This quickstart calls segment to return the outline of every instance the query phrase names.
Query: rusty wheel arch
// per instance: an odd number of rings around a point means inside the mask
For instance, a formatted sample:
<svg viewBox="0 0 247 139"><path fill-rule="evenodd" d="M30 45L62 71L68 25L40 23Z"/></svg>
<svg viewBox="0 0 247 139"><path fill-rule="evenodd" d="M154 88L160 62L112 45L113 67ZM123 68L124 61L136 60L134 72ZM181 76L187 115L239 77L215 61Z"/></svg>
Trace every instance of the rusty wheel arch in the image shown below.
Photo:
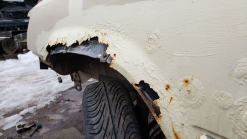
<svg viewBox="0 0 247 139"><path fill-rule="evenodd" d="M80 84L85 82L91 78L99 79L101 75L110 77L110 78L124 81L135 90L146 105L148 109L157 122L162 117L161 115L159 106L155 102L159 97L157 93L151 88L150 88L149 84L142 81L138 83L131 83L120 73L111 67L112 61L116 55L113 55L113 57L106 53L107 45L99 43L98 38L94 38L90 40L80 44L76 43L68 47L64 45L60 44L50 47L49 45L47 48L49 55L47 56L46 63L51 68L58 73L62 75L66 75L71 74L71 80L74 81L75 87L79 92L81 90L76 88L80 88ZM126 87L130 90L130 87Z"/></svg>

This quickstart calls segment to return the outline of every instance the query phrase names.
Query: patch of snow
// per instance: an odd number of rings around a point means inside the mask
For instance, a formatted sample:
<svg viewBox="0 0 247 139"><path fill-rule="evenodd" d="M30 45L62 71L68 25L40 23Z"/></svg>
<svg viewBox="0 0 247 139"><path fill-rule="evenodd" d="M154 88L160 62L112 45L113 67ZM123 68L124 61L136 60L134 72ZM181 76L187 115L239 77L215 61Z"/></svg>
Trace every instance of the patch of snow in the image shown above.
<svg viewBox="0 0 247 139"><path fill-rule="evenodd" d="M34 113L37 108L38 107L35 106L25 109L18 114L20 115L25 115L27 113Z"/></svg>
<svg viewBox="0 0 247 139"><path fill-rule="evenodd" d="M75 113L80 111L80 109L71 109L67 111L69 112L67 113Z"/></svg>
<svg viewBox="0 0 247 139"><path fill-rule="evenodd" d="M51 129L46 127L42 127L42 130L39 131L39 134L42 135L44 134L42 133L45 133L51 130Z"/></svg>
<svg viewBox="0 0 247 139"><path fill-rule="evenodd" d="M5 130L15 126L18 121L19 123L19 119L20 121L23 117L17 114L13 115L9 117L7 117L5 118L0 120L0 126L3 126L2 129Z"/></svg>
<svg viewBox="0 0 247 139"><path fill-rule="evenodd" d="M63 113L64 113L66 109L60 109L62 110L58 110L58 113L62 114Z"/></svg>
<svg viewBox="0 0 247 139"><path fill-rule="evenodd" d="M4 134L0 132L0 137Z"/></svg>
<svg viewBox="0 0 247 139"><path fill-rule="evenodd" d="M64 119L63 115L59 114L54 114L52 115L48 115L49 118L55 120Z"/></svg>
<svg viewBox="0 0 247 139"><path fill-rule="evenodd" d="M92 82L96 79L91 78L87 81Z"/></svg>
<svg viewBox="0 0 247 139"><path fill-rule="evenodd" d="M37 56L35 56L31 51L25 54L18 54L18 60L11 59L4 61L0 61L0 117L0 121L4 121L10 117L5 118L5 115L15 111L13 110L20 111L20 116L28 112L32 113L37 109L43 108L60 95L61 92L66 90L73 86L73 82L71 80L70 76L60 76L63 80L62 84L58 83L58 82L56 73L51 69L47 70L39 70L39 60ZM9 123L1 124L4 122L0 122L0 128L4 127Z"/></svg>

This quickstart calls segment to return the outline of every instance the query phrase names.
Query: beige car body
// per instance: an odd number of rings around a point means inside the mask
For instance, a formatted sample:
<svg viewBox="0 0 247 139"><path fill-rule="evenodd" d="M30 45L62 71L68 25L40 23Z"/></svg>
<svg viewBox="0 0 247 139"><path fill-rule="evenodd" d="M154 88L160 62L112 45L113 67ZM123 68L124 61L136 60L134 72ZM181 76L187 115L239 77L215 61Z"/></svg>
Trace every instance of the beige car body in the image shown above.
<svg viewBox="0 0 247 139"><path fill-rule="evenodd" d="M108 45L106 53L112 56L116 55L110 66L118 71L131 83L137 83L142 80L150 84L153 89L157 92L160 98L154 102L160 107L161 115L156 118L162 130L168 139L191 139L206 138L206 135L219 139L234 139L247 138L247 0L236 0L232 1L222 0L146 0L144 1L132 0L44 0L34 7L29 13L30 19L28 31L28 48L41 58L45 63L50 64L46 60L48 53L46 49L48 45L52 46L61 43L69 46L77 41L82 42L97 36L100 42Z"/></svg>

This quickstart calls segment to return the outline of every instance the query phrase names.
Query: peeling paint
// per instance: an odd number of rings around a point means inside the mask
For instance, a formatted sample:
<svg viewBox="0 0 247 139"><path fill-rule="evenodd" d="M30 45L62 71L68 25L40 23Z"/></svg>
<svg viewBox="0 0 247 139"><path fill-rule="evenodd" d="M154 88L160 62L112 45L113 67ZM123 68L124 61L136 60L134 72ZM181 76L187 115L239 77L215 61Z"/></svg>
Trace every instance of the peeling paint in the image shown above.
<svg viewBox="0 0 247 139"><path fill-rule="evenodd" d="M222 109L226 109L230 108L233 104L234 100L231 94L229 93L227 93L223 91L221 92L215 92L214 96L214 100L215 104L222 108Z"/></svg>
<svg viewBox="0 0 247 139"><path fill-rule="evenodd" d="M176 85L178 89L178 92L175 94L176 98L177 99L178 99L181 106L184 107L198 108L201 106L202 106L206 99L205 94L204 88L199 80L197 79L185 77L179 80L178 80Z"/></svg>
<svg viewBox="0 0 247 139"><path fill-rule="evenodd" d="M247 127L247 96L246 98L242 98L235 101L234 103L235 107L234 111L233 111L230 113L229 114L231 121L233 125L233 131L239 136L237 137L243 138L247 138L247 133L246 135Z"/></svg>
<svg viewBox="0 0 247 139"><path fill-rule="evenodd" d="M153 101L156 106L158 106L158 102L159 101L155 100Z"/></svg>
<svg viewBox="0 0 247 139"><path fill-rule="evenodd" d="M112 57L112 62L111 60L110 67L113 68L114 66L114 62L116 59L116 54L112 54L114 55L110 57Z"/></svg>
<svg viewBox="0 0 247 139"><path fill-rule="evenodd" d="M157 30L154 31L150 33L149 32L146 38L146 44L144 46L144 50L148 53L152 53L156 51L156 49L160 48L161 46L159 38L160 39L159 35L160 37L160 32Z"/></svg>
<svg viewBox="0 0 247 139"><path fill-rule="evenodd" d="M143 99L146 104L149 108L153 116L156 120L160 120L162 118L162 114L157 115L155 112L155 110L153 106L147 98L146 98L141 90L140 86L139 88L135 83L132 83L132 86L138 91L140 92L138 92ZM160 107L159 104L159 99L154 100L153 102L156 106Z"/></svg>
<svg viewBox="0 0 247 139"><path fill-rule="evenodd" d="M234 67L232 71L232 76L234 80L235 81L240 84L245 86L247 91L247 58L244 58L238 61L237 62Z"/></svg>

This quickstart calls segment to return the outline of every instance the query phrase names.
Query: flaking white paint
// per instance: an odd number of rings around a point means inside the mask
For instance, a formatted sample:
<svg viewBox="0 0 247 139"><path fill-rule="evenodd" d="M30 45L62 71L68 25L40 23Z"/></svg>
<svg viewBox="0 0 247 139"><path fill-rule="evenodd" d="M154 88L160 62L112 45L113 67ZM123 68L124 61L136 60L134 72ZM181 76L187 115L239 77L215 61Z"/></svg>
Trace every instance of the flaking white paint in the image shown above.
<svg viewBox="0 0 247 139"><path fill-rule="evenodd" d="M39 34L32 34L32 30L35 26L29 26L29 34L36 35L36 44L29 43L29 47L45 60L48 54L45 48L49 45L51 46L61 43L65 44L69 46L77 41L82 42L94 37L98 37L100 42L108 45L107 53L116 56L111 66L122 74L131 82L137 83L141 80L151 84L152 88L157 92L160 97L157 101L161 109L161 113L162 117L158 121L167 138L175 138L177 137L186 139L195 138L199 138L202 133L210 135L217 138L247 138L247 134L243 134L247 127L243 122L246 118L247 107L240 105L235 105L232 107L226 102L222 100L229 97L223 95L216 95L216 100L213 93L219 90L228 92L232 98L231 100L239 104L239 101L245 104L247 102L240 99L246 97L247 88L242 85L246 83L245 70L246 68L244 63L247 56L247 1L237 0L233 1L217 0L198 0L192 1L188 0L162 1L140 1L121 5L105 3L108 5L95 5L82 11L81 5L85 3L90 6L90 0L69 0L69 4L68 8L69 16L62 18L48 31L39 32ZM186 87L183 83L185 77L190 79L190 84ZM31 17L42 13L35 13L35 7L32 11ZM228 73L235 64L231 77ZM164 86L170 84L170 89L166 90ZM231 116L227 117L230 113L235 113ZM230 125L234 122L234 128ZM102 0L101 4L105 4Z"/></svg>

